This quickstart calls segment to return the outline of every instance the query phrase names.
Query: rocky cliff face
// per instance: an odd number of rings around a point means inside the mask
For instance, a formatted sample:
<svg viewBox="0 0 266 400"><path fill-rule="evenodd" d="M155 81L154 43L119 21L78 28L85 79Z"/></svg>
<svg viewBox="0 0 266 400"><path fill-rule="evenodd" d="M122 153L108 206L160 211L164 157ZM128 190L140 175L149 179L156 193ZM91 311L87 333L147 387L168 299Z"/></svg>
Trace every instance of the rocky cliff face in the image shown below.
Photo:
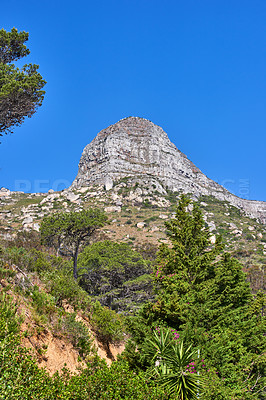
<svg viewBox="0 0 266 400"><path fill-rule="evenodd" d="M114 182L126 177L131 177L156 185L158 190L162 193L167 188L175 192L192 193L196 198L202 195L213 196L222 201L227 201L231 204L243 210L248 216L259 219L262 223L266 223L266 202L244 200L230 193L224 188L205 176L170 140L162 128L145 119L134 117L129 117L118 122L99 132L93 141L85 147L80 161L78 175L70 188L79 188L95 185L105 185L107 190L112 188Z"/></svg>

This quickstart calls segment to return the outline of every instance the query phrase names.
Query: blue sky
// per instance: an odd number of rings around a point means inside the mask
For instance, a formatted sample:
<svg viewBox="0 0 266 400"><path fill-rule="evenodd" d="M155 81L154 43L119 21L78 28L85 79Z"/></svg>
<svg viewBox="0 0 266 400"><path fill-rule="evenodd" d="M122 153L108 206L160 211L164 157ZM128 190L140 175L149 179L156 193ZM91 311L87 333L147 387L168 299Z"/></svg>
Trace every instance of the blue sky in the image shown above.
<svg viewBox="0 0 266 400"><path fill-rule="evenodd" d="M1 3L1 24L7 31L14 27L29 32L30 36L28 43L31 53L22 63L39 63L41 73L47 82L45 99L43 105L32 118L28 120L11 135L2 137L0 148L0 186L28 191L46 191L50 188L61 189L72 182L77 173L79 159L83 149L96 135L100 130L127 116L137 116L146 118L161 126L178 148L208 176L243 198L266 200L265 170L266 128L266 0L157 0L37 1L11 1Z"/></svg>

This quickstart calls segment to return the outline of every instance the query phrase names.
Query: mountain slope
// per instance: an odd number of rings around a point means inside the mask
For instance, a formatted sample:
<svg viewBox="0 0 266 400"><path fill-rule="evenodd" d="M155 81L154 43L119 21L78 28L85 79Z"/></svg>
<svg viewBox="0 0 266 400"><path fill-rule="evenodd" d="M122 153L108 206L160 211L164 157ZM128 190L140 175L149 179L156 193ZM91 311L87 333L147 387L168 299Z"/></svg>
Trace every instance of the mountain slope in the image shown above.
<svg viewBox="0 0 266 400"><path fill-rule="evenodd" d="M144 181L150 186L155 185L157 190L161 193L166 193L166 189L176 192L192 193L196 198L203 196L213 196L221 201L226 201L242 210L250 217L259 219L262 223L266 223L266 202L245 200L234 195L202 173L170 140L162 128L145 119L136 117L130 117L119 121L98 133L91 143L86 146L81 157L77 176L70 189L88 187L95 185L104 185L108 189L112 188L114 183L123 178L133 177L137 180Z"/></svg>

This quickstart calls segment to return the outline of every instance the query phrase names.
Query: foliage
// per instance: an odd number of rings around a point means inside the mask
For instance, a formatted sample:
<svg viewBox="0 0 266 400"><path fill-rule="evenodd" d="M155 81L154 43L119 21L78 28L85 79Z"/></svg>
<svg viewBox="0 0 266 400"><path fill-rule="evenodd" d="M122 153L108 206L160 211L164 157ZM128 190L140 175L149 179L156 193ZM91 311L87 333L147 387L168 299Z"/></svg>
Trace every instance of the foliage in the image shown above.
<svg viewBox="0 0 266 400"><path fill-rule="evenodd" d="M37 271L45 284L48 293L39 290L38 286L32 287L28 287L27 291L30 295L34 309L41 318L41 323L47 323L51 320L54 320L54 313L59 311L58 307L62 307L65 303L73 306L75 310L81 310L91 319L91 323L95 331L100 338L107 343L116 343L122 339L125 329L122 321L122 317L117 315L114 311L109 310L107 307L102 307L97 301L94 305L86 292L79 286L77 281L71 275L71 266L60 257L51 256L42 252L32 250L28 251L22 248L11 248L4 250L4 257L10 261L10 257L14 261L25 271ZM71 321L63 318L60 325L52 327L57 331L65 330L65 328ZM13 276L12 271L8 268L3 268L2 273L6 276Z"/></svg>
<svg viewBox="0 0 266 400"><path fill-rule="evenodd" d="M146 274L151 271L150 263L144 260L140 254L135 251L126 243L118 243L107 241L98 242L86 247L83 252L79 255L78 262L78 269L82 275L80 282L81 286L92 296L96 296L102 304L119 310L126 309L132 309L133 306L132 301L139 303L145 301L152 289L150 275Z"/></svg>
<svg viewBox="0 0 266 400"><path fill-rule="evenodd" d="M11 299L6 293L2 293L0 296L0 338L1 342L5 340L9 335L13 335L18 333L19 327L19 321L17 317L16 316L16 311L17 309L16 304L13 303Z"/></svg>
<svg viewBox="0 0 266 400"><path fill-rule="evenodd" d="M181 400L194 399L199 398L200 383L202 382L202 377L197 374L195 360L197 356L196 351L191 350L191 345L185 348L183 341L179 341L179 335L174 333L173 330L169 329L165 330L161 327L153 331L152 338L147 340L143 346L143 350L151 359L153 364L148 371L149 375L154 376L161 386L166 387L169 394Z"/></svg>
<svg viewBox="0 0 266 400"><path fill-rule="evenodd" d="M5 133L12 132L12 127L21 125L26 117L31 117L42 103L45 93L42 89L46 83L38 72L39 65L33 64L24 65L21 70L10 63L24 57L30 53L24 43L28 40L28 33L23 31L19 32L13 27L9 33L3 29L0 30L0 137Z"/></svg>
<svg viewBox="0 0 266 400"><path fill-rule="evenodd" d="M102 211L98 209L90 209L77 212L59 213L46 217L42 221L40 229L42 242L47 245L55 248L58 252L61 249L66 249L68 253L73 259L73 275L76 280L78 276L77 263L78 252L81 244L88 241L96 230L101 227L103 227L107 220L106 214Z"/></svg>
<svg viewBox="0 0 266 400"><path fill-rule="evenodd" d="M206 400L261 400L265 397L263 391L265 365L263 327L264 320L265 296L260 292L253 298L239 262L224 252L220 239L213 246L209 240L209 232L196 205L192 208L188 199L181 197L174 220L167 224L171 246L161 246L157 265L152 275L156 297L155 301L147 303L136 317L127 320L133 336L122 359L129 361L129 365L123 362L116 362L109 368L97 359L87 358L88 367L77 375L71 376L66 370L63 376L49 377L46 372L37 368L37 364L20 345L18 334L19 324L16 314L16 307L7 296L0 298L0 399L88 399L180 399L181 393L187 393L187 399L192 399L199 394ZM64 300L88 317L98 335L106 344L115 343L124 337L124 318L98 303L93 304L88 295L71 275L72 265L60 257L52 256L28 247L0 248L2 276L11 282L15 264L31 279L38 273L42 281L46 283L46 293L37 287L30 286L24 293L29 293L35 312L47 318L58 310L61 318L57 328L67 334L84 358L89 353L91 344L86 327L77 321L75 313L68 315L63 310ZM84 251L88 252L93 271L93 255L98 261L97 271L111 279L116 274L115 283L121 275L125 279L138 262L125 248L104 242L95 247L95 254L92 246ZM127 287L134 286L142 276L126 281ZM200 361L192 349L200 349ZM172 332L177 339L171 339ZM105 286L101 282L100 291ZM200 376L192 372L196 370ZM167 330L168 325L173 331Z"/></svg>
<svg viewBox="0 0 266 400"><path fill-rule="evenodd" d="M47 315L51 316L55 311L56 307L55 306L55 302L53 297L52 295L40 290L36 284L33 289L33 290L30 291L30 295L32 300L32 302L35 308L36 312L42 315Z"/></svg>
<svg viewBox="0 0 266 400"><path fill-rule="evenodd" d="M76 349L78 349L80 356L85 357L90 355L92 348L92 340L89 332L87 327L80 321L76 320L76 313L70 313L65 316L61 321L61 325L60 329L63 329L67 334L68 338Z"/></svg>
<svg viewBox="0 0 266 400"><path fill-rule="evenodd" d="M36 362L29 353L29 351L21 347L18 333L19 327L19 323L16 313L16 307L9 298L5 296L0 296L0 400L30 400L34 399L43 400L59 399L68 400L109 399L162 400L167 398L164 391L160 390L154 383L147 384L144 374L137 375L129 369L126 364L118 363L114 363L110 368L96 358L91 361L87 368L77 375L71 375L66 369L61 377L57 373L51 378L44 369L39 369Z"/></svg>
<svg viewBox="0 0 266 400"><path fill-rule="evenodd" d="M97 335L100 340L108 345L111 343L118 343L123 340L124 336L124 332L125 328L124 328L122 316L120 316L114 311L106 307L102 307L100 303L97 300L93 305L93 307L91 319L91 323L93 328Z"/></svg>
<svg viewBox="0 0 266 400"><path fill-rule="evenodd" d="M55 301L58 306L62 306L64 300L70 304L76 309L81 309L85 310L90 307L90 299L86 292L78 285L76 281L71 274L71 270L67 268L60 270L55 270L51 271L45 275L44 279L48 288L50 292L54 297Z"/></svg>
<svg viewBox="0 0 266 400"><path fill-rule="evenodd" d="M2 260L15 265L30 272L36 272L42 275L49 271L58 270L68 270L68 273L71 269L68 261L64 260L60 257L57 257L35 249L30 249L28 250L24 247L9 247L4 249L3 248Z"/></svg>
<svg viewBox="0 0 266 400"><path fill-rule="evenodd" d="M133 400L166 400L168 397L167 393L159 388L151 381L148 386L144 373L136 374L128 368L127 364L114 362L109 368L107 367L98 368L93 375L90 369L86 370L79 377L72 379L75 383L75 390L72 392L74 396L70 398L79 400L86 399L96 400L100 399L111 400L118 400L122 399ZM82 386L82 395L80 389Z"/></svg>
<svg viewBox="0 0 266 400"><path fill-rule="evenodd" d="M158 266L154 274L154 283L157 296L155 302L145 305L137 318L131 321L131 329L141 354L145 340L149 333L149 328L156 325L168 325L179 332L187 343L191 343L195 348L199 348L206 363L206 375L208 370L217 372L217 379L211 382L212 390L209 383L205 385L204 400L215 399L212 393L217 393L217 398L224 399L233 398L242 400L252 398L259 399L262 395L264 376L263 369L265 360L262 355L265 348L265 339L263 335L263 315L261 311L261 300L253 299L240 263L228 254L223 254L221 240L217 239L215 247L210 244L208 230L205 226L201 213L195 204L190 213L190 202L186 197L181 196L176 212L176 217L166 224L172 245L168 247L162 245L159 256ZM129 350L125 356L129 361L132 354ZM139 358L138 365L148 365ZM217 383L216 389L212 386ZM257 301L257 307L253 306Z"/></svg>

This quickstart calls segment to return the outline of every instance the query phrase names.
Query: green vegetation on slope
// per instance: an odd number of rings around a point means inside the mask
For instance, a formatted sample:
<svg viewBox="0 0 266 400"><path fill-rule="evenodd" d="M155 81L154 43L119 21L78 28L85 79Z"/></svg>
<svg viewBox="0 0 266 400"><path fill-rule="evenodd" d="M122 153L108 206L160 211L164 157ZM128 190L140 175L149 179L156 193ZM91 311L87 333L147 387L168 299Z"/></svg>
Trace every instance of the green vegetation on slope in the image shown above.
<svg viewBox="0 0 266 400"><path fill-rule="evenodd" d="M51 378L44 369L39 369L36 362L32 357L28 351L21 347L18 333L19 329L19 322L16 316L16 307L6 295L0 295L0 399L3 400L60 400L86 400L111 399L115 400L120 399L144 400L148 399L161 400L166 399L167 395L153 384L147 385L144 373L137 374L129 370L128 366L124 363L113 363L110 368L103 362L96 358L79 374L72 375L65 369L64 373L60 377L57 373Z"/></svg>
<svg viewBox="0 0 266 400"><path fill-rule="evenodd" d="M202 392L204 400L225 399L263 399L265 357L263 353L265 346L263 308L266 299L260 292L254 299L246 281L241 264L227 253L223 253L221 240L217 239L216 244L210 247L209 234L199 209L195 204L191 213L187 209L190 200L182 196L175 213L176 217L166 224L172 246L162 246L157 267L154 273L154 282L157 294L155 302L146 304L136 318L130 320L129 324L134 340L130 342L124 357L132 367L144 369L150 367L152 359L143 355L147 341L150 340L152 329L167 326L174 330L184 341L199 350L200 357L205 361L199 371L206 379ZM135 353L136 345L139 351ZM215 370L215 379L212 378Z"/></svg>
<svg viewBox="0 0 266 400"><path fill-rule="evenodd" d="M29 237L19 238L20 243L25 243L25 247L7 246L1 247L0 279L5 280L4 291L16 288L16 293L31 305L36 326L41 330L48 326L55 333L65 335L77 349L87 368L73 377L66 371L64 375L49 377L46 372L37 368L36 363L20 345L18 334L19 320L15 324L11 336L5 331L1 356L9 385L0 386L0 394L6 398L31 398L100 399L145 399L195 399L199 396L205 400L252 400L263 400L264 394L265 340L263 336L265 297L260 291L253 297L240 263L224 250L225 245L217 234L215 244L211 243L209 230L197 205L192 207L188 198L181 196L174 218L165 223L170 245L162 244L151 278L154 288L154 300L146 302L137 314L126 318L104 306L94 299L103 300L105 295L115 296L119 307L123 307L124 285L131 297L136 295L136 285L145 283L145 268L150 266L138 253L128 246L107 241L99 242L87 247L80 255L78 266L83 277L82 286L87 282L92 299L72 275L73 267L71 262L31 248ZM131 332L126 351L110 368L94 356L89 332L75 317L76 312L82 312L99 338L108 345L119 342ZM3 297L0 303L9 310L4 312L2 326L9 330L9 315L16 315L15 310L8 299ZM19 354L20 368L14 359L9 365L5 354ZM63 310L66 302L73 307L74 313L70 315Z"/></svg>

